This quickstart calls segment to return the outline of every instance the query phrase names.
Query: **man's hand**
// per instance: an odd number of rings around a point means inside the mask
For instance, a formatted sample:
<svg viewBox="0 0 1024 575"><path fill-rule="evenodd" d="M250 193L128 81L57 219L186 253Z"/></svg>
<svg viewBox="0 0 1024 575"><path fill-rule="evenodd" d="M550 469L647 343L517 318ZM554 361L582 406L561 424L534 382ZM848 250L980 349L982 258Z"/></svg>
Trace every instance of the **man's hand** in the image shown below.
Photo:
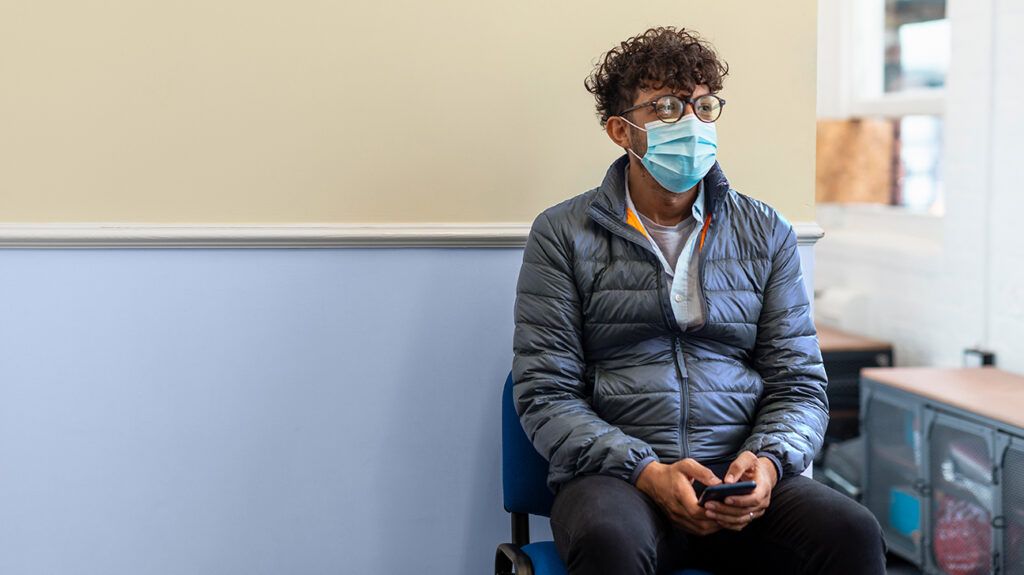
<svg viewBox="0 0 1024 575"><path fill-rule="evenodd" d="M706 516L714 520L719 526L736 531L740 531L763 514L770 504L770 494L778 480L775 465L768 457L757 458L751 451L744 451L736 458L727 471L724 482L729 483L752 480L756 482L756 489L748 495L726 497L725 502L707 502L706 507Z"/></svg>
<svg viewBox="0 0 1024 575"><path fill-rule="evenodd" d="M710 470L690 457L671 464L663 464L656 461L648 464L636 481L636 487L649 496L665 510L670 519L688 533L699 535L708 535L720 529L720 525L705 516L705 510L698 505L692 482L697 480L706 485L720 484L721 480Z"/></svg>

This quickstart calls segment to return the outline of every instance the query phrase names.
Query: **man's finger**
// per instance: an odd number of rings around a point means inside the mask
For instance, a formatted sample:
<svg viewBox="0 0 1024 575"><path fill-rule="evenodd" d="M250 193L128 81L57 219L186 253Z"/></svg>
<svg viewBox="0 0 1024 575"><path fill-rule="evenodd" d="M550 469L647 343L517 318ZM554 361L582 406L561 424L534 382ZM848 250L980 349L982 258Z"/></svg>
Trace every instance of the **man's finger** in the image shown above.
<svg viewBox="0 0 1024 575"><path fill-rule="evenodd" d="M743 451L732 463L726 473L724 483L733 483L743 476L746 471L757 464L757 458L751 451Z"/></svg>
<svg viewBox="0 0 1024 575"><path fill-rule="evenodd" d="M717 523L723 527L729 528L737 526L745 526L752 520L749 515L744 518L729 517L714 515L712 517Z"/></svg>
<svg viewBox="0 0 1024 575"><path fill-rule="evenodd" d="M701 535L707 535L712 533L720 529L721 525L713 521L708 520L706 521L698 522L698 526Z"/></svg>
<svg viewBox="0 0 1024 575"><path fill-rule="evenodd" d="M675 491L676 499L675 503L685 510L690 510L698 506L696 494L688 478L682 474L678 474L675 480Z"/></svg>
<svg viewBox="0 0 1024 575"><path fill-rule="evenodd" d="M683 506L686 513L692 518L706 520L705 509L699 505L697 497L692 492L692 487L691 490L690 495L684 499L680 501Z"/></svg>
<svg viewBox="0 0 1024 575"><path fill-rule="evenodd" d="M668 511L674 516L685 518L689 522L701 520L708 521L702 508L697 504L697 500L692 487L686 479L681 476L676 486L676 496L674 500L667 503Z"/></svg>
<svg viewBox="0 0 1024 575"><path fill-rule="evenodd" d="M748 517L751 512L755 512L760 510L760 506L746 507L739 507L722 503L715 502L706 504L708 517L740 517L738 518Z"/></svg>
<svg viewBox="0 0 1024 575"><path fill-rule="evenodd" d="M746 523L750 521L755 514L752 510L750 511L729 513L724 513L721 507L716 507L715 509L706 511L706 517L720 523Z"/></svg>
<svg viewBox="0 0 1024 575"><path fill-rule="evenodd" d="M764 479L764 473L757 473L757 483L755 488L750 494L744 495L728 496L723 503L737 507L753 507L758 506L766 508L769 504L772 487L769 480ZM755 463L755 470L759 471L763 470Z"/></svg>
<svg viewBox="0 0 1024 575"><path fill-rule="evenodd" d="M711 534L717 531L721 527L716 524L713 524L708 526L702 527L699 532L699 535L706 536Z"/></svg>
<svg viewBox="0 0 1024 575"><path fill-rule="evenodd" d="M676 513L672 513L670 516L673 522L685 531L689 533L696 533L700 529L697 523L692 520L684 514Z"/></svg>
<svg viewBox="0 0 1024 575"><path fill-rule="evenodd" d="M744 528L761 515L761 512L748 512L739 516L723 515L713 511L709 511L708 516L717 522L721 527L738 531Z"/></svg>
<svg viewBox="0 0 1024 575"><path fill-rule="evenodd" d="M723 483L710 469L702 465L692 458L681 460L678 464L686 475L691 479L694 479L707 486Z"/></svg>
<svg viewBox="0 0 1024 575"><path fill-rule="evenodd" d="M768 492L767 487L759 484L754 491L749 494L740 496L731 496L726 498L725 503L727 505L740 508L752 508L765 506L768 499Z"/></svg>
<svg viewBox="0 0 1024 575"><path fill-rule="evenodd" d="M749 525L749 521L726 521L718 520L717 523L720 527L731 530L735 531L739 531Z"/></svg>
<svg viewBox="0 0 1024 575"><path fill-rule="evenodd" d="M708 535L718 530L721 526L712 521L703 522L685 521L676 521L677 525L683 528L683 530L689 533L699 535Z"/></svg>
<svg viewBox="0 0 1024 575"><path fill-rule="evenodd" d="M670 513L670 515L673 521L679 524L684 524L692 528L714 527L716 523L715 521L708 519L697 519L688 516L683 513Z"/></svg>
<svg viewBox="0 0 1024 575"><path fill-rule="evenodd" d="M676 485L676 499L675 504L681 508L681 512L685 514L692 519L707 521L703 508L698 503L698 499L692 486L684 474L679 474Z"/></svg>

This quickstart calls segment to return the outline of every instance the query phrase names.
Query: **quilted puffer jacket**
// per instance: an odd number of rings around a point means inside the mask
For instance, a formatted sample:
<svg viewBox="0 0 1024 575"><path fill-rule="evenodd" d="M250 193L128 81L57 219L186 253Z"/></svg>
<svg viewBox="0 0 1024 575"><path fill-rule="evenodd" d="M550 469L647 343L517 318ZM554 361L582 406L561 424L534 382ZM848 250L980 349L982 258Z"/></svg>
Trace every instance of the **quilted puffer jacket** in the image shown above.
<svg viewBox="0 0 1024 575"><path fill-rule="evenodd" d="M790 223L770 206L732 190L718 163L704 179L705 211L710 217L699 257L700 283L705 302L704 325L682 332L672 313L662 266L625 202L624 169L628 158L624 155L610 167L601 186L543 211L534 221L526 246L517 288L513 369L515 406L528 437L549 463L548 484L552 491L579 474L606 474L634 482L648 462L693 458L705 464L730 460L744 449L771 458L783 477L805 470L821 445L827 422L826 376L802 278L796 236Z"/></svg>

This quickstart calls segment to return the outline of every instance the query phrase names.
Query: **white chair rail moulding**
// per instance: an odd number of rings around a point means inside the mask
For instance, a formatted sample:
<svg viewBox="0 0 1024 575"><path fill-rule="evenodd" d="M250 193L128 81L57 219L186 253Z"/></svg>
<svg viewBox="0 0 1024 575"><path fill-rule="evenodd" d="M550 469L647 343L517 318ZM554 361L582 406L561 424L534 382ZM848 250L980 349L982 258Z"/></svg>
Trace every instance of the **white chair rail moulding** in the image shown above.
<svg viewBox="0 0 1024 575"><path fill-rule="evenodd" d="M0 248L333 248L346 247L369 248L433 247L506 248L523 247L529 234L530 223L432 224L273 224L259 225L82 223L68 224L0 224ZM812 245L823 236L823 229L814 222L798 222L793 224L801 245Z"/></svg>

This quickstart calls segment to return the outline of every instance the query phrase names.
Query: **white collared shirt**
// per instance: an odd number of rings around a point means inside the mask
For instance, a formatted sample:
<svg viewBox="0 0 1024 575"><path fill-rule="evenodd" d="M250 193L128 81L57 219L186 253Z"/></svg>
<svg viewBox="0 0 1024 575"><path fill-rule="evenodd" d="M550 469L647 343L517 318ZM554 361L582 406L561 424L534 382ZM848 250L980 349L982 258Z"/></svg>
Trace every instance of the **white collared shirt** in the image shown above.
<svg viewBox="0 0 1024 575"><path fill-rule="evenodd" d="M625 178L625 187L627 208L637 214L647 237L665 272L669 291L670 303L676 320L682 330L699 326L704 322L703 298L699 282L699 256L694 252L705 224L704 215L704 189L702 180L698 185L697 196L692 207L692 215L675 226L660 226L638 211L632 201L629 190L627 164ZM669 259L674 257L676 261L670 263Z"/></svg>

